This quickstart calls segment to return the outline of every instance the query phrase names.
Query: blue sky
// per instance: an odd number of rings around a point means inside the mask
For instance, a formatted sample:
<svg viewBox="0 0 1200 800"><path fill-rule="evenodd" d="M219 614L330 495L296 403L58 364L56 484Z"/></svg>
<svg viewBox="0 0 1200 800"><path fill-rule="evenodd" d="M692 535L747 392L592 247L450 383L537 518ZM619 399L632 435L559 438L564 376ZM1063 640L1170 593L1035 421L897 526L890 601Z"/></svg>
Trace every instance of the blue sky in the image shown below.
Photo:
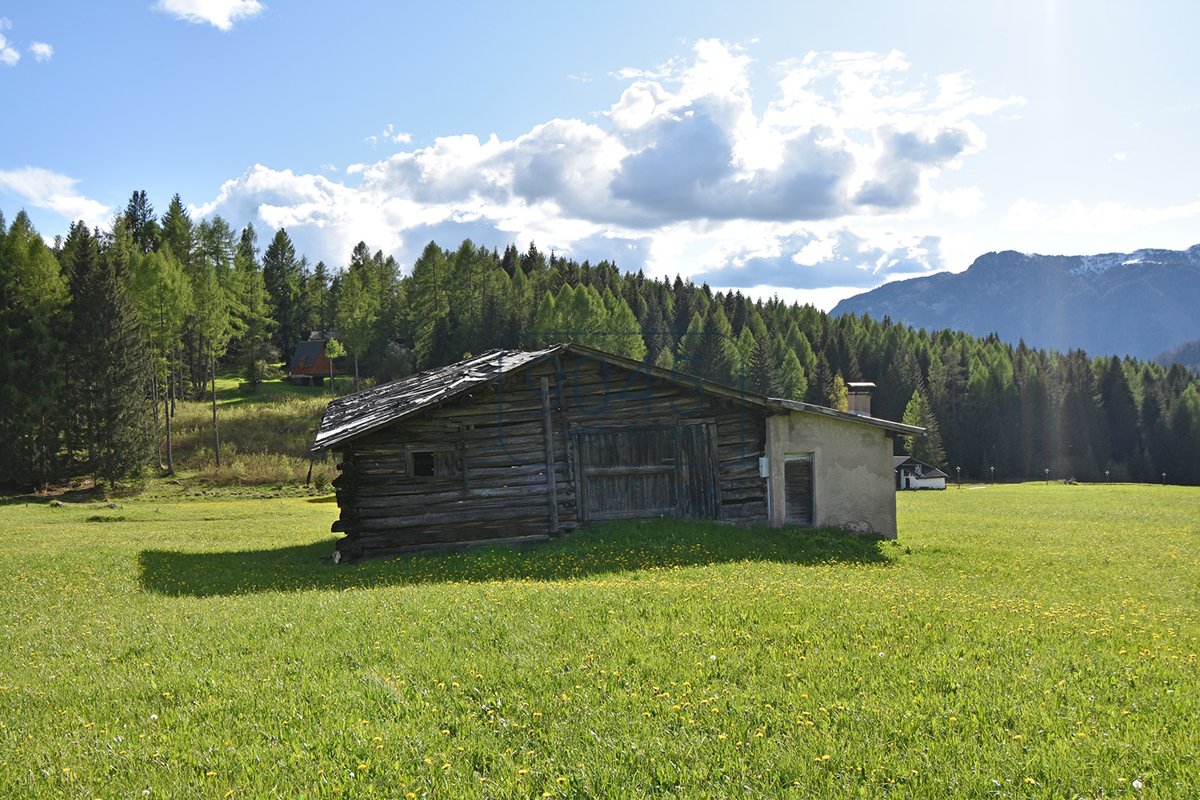
<svg viewBox="0 0 1200 800"><path fill-rule="evenodd" d="M360 239L409 263L431 238L450 248L466 237L489 247L528 243L657 275L686 274L714 285L826 306L885 281L938 270L960 270L989 249L1081 254L1200 243L1200 84L1192 58L1200 8L1191 2L823 3L328 3L243 0L141 0L106 4L33 0L0 5L0 207L8 216L25 207L44 236L62 233L75 217L104 226L135 189L145 189L160 211L178 191L197 217L219 212L236 227L253 221L263 239L284 225L303 253L339 268Z"/></svg>

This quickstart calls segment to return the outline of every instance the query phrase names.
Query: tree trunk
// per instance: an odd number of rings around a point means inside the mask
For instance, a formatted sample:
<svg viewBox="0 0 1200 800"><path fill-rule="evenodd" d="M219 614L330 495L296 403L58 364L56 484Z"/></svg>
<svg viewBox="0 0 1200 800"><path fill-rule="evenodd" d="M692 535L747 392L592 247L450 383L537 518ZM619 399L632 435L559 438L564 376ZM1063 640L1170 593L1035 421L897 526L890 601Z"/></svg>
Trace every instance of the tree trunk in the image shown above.
<svg viewBox="0 0 1200 800"><path fill-rule="evenodd" d="M173 389L174 385L173 372L169 372L168 389L164 394L164 414L166 429L166 451L167 457L166 474L173 476L175 473L173 459L172 418L169 405L172 401L174 392Z"/></svg>
<svg viewBox="0 0 1200 800"><path fill-rule="evenodd" d="M354 388L356 393L359 389L359 371L358 356L356 352L354 359L355 371Z"/></svg>
<svg viewBox="0 0 1200 800"><path fill-rule="evenodd" d="M157 403L159 396L159 389L157 381L157 363L151 376L152 380L152 400L153 424L153 435L157 445L158 458L160 470L164 469L162 440L158 438L158 433L159 415Z"/></svg>
<svg viewBox="0 0 1200 800"><path fill-rule="evenodd" d="M215 357L210 354L210 368L212 392L212 413L214 444L215 463L217 468L221 467L220 452L220 445L217 414L215 375Z"/></svg>
<svg viewBox="0 0 1200 800"><path fill-rule="evenodd" d="M336 394L334 387L334 368L333 359L328 359L330 367L329 368L329 374L330 390L332 396Z"/></svg>

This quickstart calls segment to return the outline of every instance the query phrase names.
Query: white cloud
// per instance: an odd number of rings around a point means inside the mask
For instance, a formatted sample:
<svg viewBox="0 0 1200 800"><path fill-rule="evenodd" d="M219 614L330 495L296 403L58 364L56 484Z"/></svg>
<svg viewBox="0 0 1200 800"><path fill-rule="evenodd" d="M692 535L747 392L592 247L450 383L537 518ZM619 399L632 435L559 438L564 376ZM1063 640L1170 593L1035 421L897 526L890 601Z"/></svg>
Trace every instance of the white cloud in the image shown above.
<svg viewBox="0 0 1200 800"><path fill-rule="evenodd" d="M15 66L19 61L21 56L19 52L9 44L7 39L1 32L0 34L0 63L10 66ZM11 20L0 16L0 32L10 29L12 26Z"/></svg>
<svg viewBox="0 0 1200 800"><path fill-rule="evenodd" d="M1022 100L982 96L965 75L913 77L903 53L812 54L783 66L773 94L755 97L749 77L753 59L744 51L715 40L696 42L691 58L673 60L653 70L620 70L614 75L627 84L605 113L591 120L551 119L512 139L448 134L427 146L404 149L374 163L350 164L344 172L359 179L353 188L320 175L299 175L258 165L223 186L217 199L198 210L270 226L287 225L294 238L309 240L310 256L341 264L359 239L409 260L433 237L450 247L466 234L487 247L535 240L540 248L594 259L623 254L654 275L716 273L751 266L783 284L806 288L860 284L899 272L923 271L940 266L938 236L916 235L901 241L886 238L899 220L927 220L936 214L972 215L983 207L982 193L975 187L939 191L938 177L987 145L978 120ZM366 142L411 145L411 137L389 124ZM751 273L727 273L725 277L747 286ZM862 271L839 281L836 270Z"/></svg>
<svg viewBox="0 0 1200 800"><path fill-rule="evenodd" d="M1126 161L1128 157L1126 153L1122 152L1115 152L1109 157L1109 161L1122 162Z"/></svg>
<svg viewBox="0 0 1200 800"><path fill-rule="evenodd" d="M388 123L381 133L364 137L364 142L373 146L382 142L387 143L410 144L412 140L411 134L406 132L397 132L393 123Z"/></svg>
<svg viewBox="0 0 1200 800"><path fill-rule="evenodd" d="M256 16L265 9L265 5L258 0L158 0L154 8L188 22L198 24L210 24L222 31L229 31L241 20Z"/></svg>
<svg viewBox="0 0 1200 800"><path fill-rule="evenodd" d="M40 62L50 61L54 53L54 47L47 43L34 41L30 46L29 50L34 56L35 61Z"/></svg>
<svg viewBox="0 0 1200 800"><path fill-rule="evenodd" d="M108 223L109 206L81 195L75 188L79 180L38 167L25 167L17 170L0 171L0 188L17 196L30 205L52 211L71 221L82 220L90 226L99 226Z"/></svg>
<svg viewBox="0 0 1200 800"><path fill-rule="evenodd" d="M824 261L832 260L838 241L832 237L827 239L813 239L793 254L792 261L803 266L812 266Z"/></svg>
<svg viewBox="0 0 1200 800"><path fill-rule="evenodd" d="M1027 199L1020 199L1012 205L1000 224L1006 229L1017 231L1064 234L1108 235L1138 231L1160 224L1184 221L1200 222L1200 200L1184 204L1154 208L1137 207L1118 202L1102 202L1091 205L1075 200L1055 208ZM1096 246L1086 252L1099 252Z"/></svg>

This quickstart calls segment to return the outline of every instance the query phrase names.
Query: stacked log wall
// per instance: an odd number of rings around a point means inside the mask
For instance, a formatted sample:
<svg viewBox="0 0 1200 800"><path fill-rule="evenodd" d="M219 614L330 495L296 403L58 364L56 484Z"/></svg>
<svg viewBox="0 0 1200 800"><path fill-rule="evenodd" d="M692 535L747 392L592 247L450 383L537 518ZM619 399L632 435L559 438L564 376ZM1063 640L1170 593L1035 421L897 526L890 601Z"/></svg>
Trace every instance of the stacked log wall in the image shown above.
<svg viewBox="0 0 1200 800"><path fill-rule="evenodd" d="M483 385L441 407L429 408L347 443L341 450L341 476L334 482L342 515L333 529L347 534L337 545L342 556L350 559L435 547L450 547L470 543L545 538L551 530L541 378L548 378L558 526L567 531L579 524L572 431L595 426L635 424L649 420L704 420L716 422L720 517L743 525L767 520L766 481L758 476L758 459L765 450L765 410L699 391L696 386L657 380L602 363L583 359L571 363L543 362L499 382ZM410 451L452 448L460 454L461 474L436 477L410 475Z"/></svg>

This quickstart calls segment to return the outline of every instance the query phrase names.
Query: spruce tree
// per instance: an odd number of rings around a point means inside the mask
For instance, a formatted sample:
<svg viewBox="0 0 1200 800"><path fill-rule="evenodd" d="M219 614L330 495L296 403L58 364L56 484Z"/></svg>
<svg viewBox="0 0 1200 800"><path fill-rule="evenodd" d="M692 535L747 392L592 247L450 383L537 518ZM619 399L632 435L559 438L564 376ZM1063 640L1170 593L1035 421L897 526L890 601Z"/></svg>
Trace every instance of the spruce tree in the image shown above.
<svg viewBox="0 0 1200 800"><path fill-rule="evenodd" d="M0 391L0 429L6 433L0 439L0 483L28 489L56 478L59 422L58 415L65 372L63 330L67 322L68 289L59 264L36 231L24 211L18 213L7 233L0 214Z"/></svg>
<svg viewBox="0 0 1200 800"><path fill-rule="evenodd" d="M749 366L746 389L750 392L771 397L781 397L781 380L779 363L768 340L754 337L746 327L742 333L752 338L752 346L749 357Z"/></svg>
<svg viewBox="0 0 1200 800"><path fill-rule="evenodd" d="M251 392L256 392L263 378L263 370L266 363L273 360L277 353L271 349L271 331L275 323L270 314L270 302L262 270L257 260L256 234L252 225L247 225L242 231L234 260L234 266L239 334L235 344L235 352L242 374Z"/></svg>
<svg viewBox="0 0 1200 800"><path fill-rule="evenodd" d="M68 373L70 377L69 396L77 429L75 440L82 470L111 485L141 475L149 461L150 450L148 393L151 362L146 339L128 289L127 264L122 264L119 252L102 253L96 239L81 222L72 227L64 244L64 259L72 276L72 321L69 334Z"/></svg>
<svg viewBox="0 0 1200 800"><path fill-rule="evenodd" d="M263 256L263 280L273 308L274 332L274 342L282 360L289 360L294 352L297 342L307 337L308 332L301 330L303 326L301 300L303 273L293 245L285 229L281 228L274 235Z"/></svg>

